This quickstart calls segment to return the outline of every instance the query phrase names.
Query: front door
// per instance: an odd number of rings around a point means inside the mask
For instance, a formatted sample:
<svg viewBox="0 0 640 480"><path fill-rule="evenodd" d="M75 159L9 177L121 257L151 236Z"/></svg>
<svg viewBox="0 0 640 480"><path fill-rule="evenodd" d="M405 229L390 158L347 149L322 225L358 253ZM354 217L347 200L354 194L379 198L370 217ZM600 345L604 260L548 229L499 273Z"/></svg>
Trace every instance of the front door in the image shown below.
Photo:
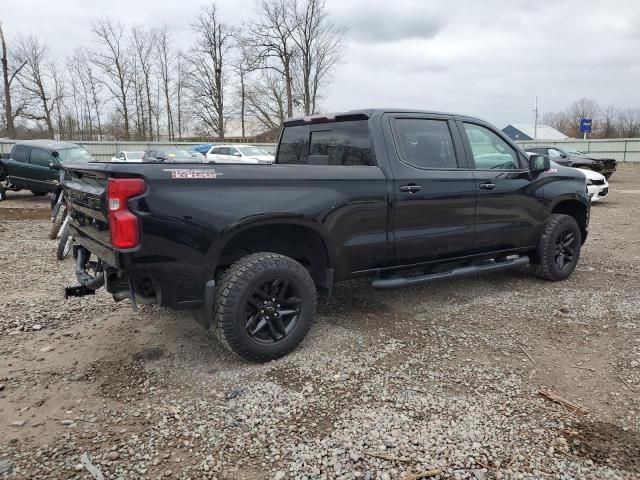
<svg viewBox="0 0 640 480"><path fill-rule="evenodd" d="M54 190L55 181L59 178L59 172L51 167L55 160L49 151L39 148L32 148L31 150L28 170L29 168L29 176L31 180L31 189L35 191L48 192Z"/></svg>
<svg viewBox="0 0 640 480"><path fill-rule="evenodd" d="M391 164L394 176L394 238L396 261L400 264L411 264L466 255L472 249L473 241L476 201L476 187L474 175L468 168L461 139L452 118L446 115L426 115L404 114L387 117L389 121L389 135L394 138L388 142Z"/></svg>
<svg viewBox="0 0 640 480"><path fill-rule="evenodd" d="M534 247L539 239L541 226L543 222L543 199L542 182L533 177L529 171L528 160L499 134L487 125L470 121L459 121L458 125L476 181L478 191L475 229L474 250L484 252Z"/></svg>

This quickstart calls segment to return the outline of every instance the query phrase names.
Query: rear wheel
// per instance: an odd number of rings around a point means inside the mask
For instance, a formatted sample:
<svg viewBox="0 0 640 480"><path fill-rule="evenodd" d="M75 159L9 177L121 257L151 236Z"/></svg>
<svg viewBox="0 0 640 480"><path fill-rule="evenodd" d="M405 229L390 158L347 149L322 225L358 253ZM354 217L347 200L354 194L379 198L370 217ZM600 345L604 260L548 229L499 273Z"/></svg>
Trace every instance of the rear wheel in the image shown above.
<svg viewBox="0 0 640 480"><path fill-rule="evenodd" d="M569 215L559 214L552 214L539 241L532 266L537 275L547 280L556 281L565 279L571 275L575 269L580 255L582 241L580 229L575 219Z"/></svg>
<svg viewBox="0 0 640 480"><path fill-rule="evenodd" d="M273 253L256 253L245 257L233 264L224 274L216 291L212 320L212 329L218 338L228 349L241 357L251 361L264 362L284 356L298 346L309 330L316 307L316 291L314 283L308 271L299 263L288 257Z"/></svg>

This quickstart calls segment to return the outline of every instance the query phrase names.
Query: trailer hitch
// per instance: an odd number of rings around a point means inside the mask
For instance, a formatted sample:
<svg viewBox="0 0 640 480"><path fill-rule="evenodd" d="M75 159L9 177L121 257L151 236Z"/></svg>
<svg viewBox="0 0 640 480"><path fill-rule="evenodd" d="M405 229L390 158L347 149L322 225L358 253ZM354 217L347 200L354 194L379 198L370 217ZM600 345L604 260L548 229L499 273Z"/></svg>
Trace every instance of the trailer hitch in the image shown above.
<svg viewBox="0 0 640 480"><path fill-rule="evenodd" d="M95 291L103 286L105 281L104 271L101 270L101 264L97 265L88 261L91 254L86 248L76 245L73 252L76 259L75 272L80 285L64 288L65 299L72 297L80 297L95 294ZM93 266L96 272L96 276L91 275L87 270L87 265Z"/></svg>
<svg viewBox="0 0 640 480"><path fill-rule="evenodd" d="M88 288L83 285L77 285L79 286L67 287L64 288L64 295L66 300L70 297L82 297L88 295L95 295L95 290Z"/></svg>

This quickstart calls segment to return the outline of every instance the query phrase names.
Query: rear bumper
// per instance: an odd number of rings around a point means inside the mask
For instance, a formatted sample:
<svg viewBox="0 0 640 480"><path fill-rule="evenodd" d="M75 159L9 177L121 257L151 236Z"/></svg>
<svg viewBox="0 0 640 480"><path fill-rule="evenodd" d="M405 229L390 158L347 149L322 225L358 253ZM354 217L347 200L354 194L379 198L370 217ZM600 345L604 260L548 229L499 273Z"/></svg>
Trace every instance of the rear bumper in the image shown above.
<svg viewBox="0 0 640 480"><path fill-rule="evenodd" d="M144 303L153 303L176 310L188 310L201 308L204 302L206 280L197 275L188 272L174 263L138 264L133 262L132 252L114 250L110 245L106 245L89 236L71 224L72 234L79 247L73 250L76 261L76 275L81 285L92 290L91 275L87 273L84 265L79 265L77 252L81 249L86 250L87 258L91 255L97 258L100 268L104 276L104 284L108 292L112 294L116 299L129 298L132 288L136 298L145 299Z"/></svg>

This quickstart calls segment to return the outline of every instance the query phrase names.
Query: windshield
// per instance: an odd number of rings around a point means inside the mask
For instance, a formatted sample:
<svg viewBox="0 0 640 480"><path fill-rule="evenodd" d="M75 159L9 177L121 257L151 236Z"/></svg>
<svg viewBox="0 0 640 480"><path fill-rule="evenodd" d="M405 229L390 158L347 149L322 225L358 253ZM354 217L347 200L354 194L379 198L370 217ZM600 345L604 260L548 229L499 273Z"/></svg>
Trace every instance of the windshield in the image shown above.
<svg viewBox="0 0 640 480"><path fill-rule="evenodd" d="M77 162L88 162L95 161L89 152L83 148L78 146L66 149L57 150L60 161L64 162L68 161Z"/></svg>
<svg viewBox="0 0 640 480"><path fill-rule="evenodd" d="M243 155L248 156L255 156L270 155L269 153L261 148L252 146L246 146L241 147L237 147L242 153Z"/></svg>

